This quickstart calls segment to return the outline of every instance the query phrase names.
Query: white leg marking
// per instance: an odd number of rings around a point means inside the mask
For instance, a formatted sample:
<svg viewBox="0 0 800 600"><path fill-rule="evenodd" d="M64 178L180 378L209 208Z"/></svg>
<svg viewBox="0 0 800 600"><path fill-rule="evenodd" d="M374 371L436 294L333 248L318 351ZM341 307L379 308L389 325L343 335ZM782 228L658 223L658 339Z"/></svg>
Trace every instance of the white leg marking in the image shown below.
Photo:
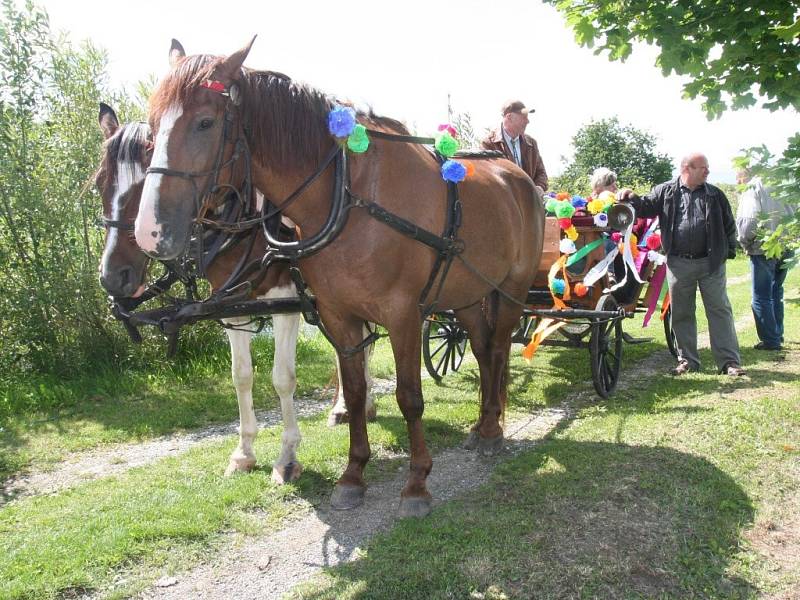
<svg viewBox="0 0 800 600"><path fill-rule="evenodd" d="M282 447L280 455L273 465L272 480L278 483L284 483L297 479L303 468L297 459L296 452L301 441L301 437L294 405L294 395L296 388L296 347L300 324L300 314L277 314L272 317L275 346L272 375L273 385L280 399L284 430L282 436ZM297 297L294 286L272 288L264 297L269 298L278 298Z"/></svg>
<svg viewBox="0 0 800 600"><path fill-rule="evenodd" d="M135 223L135 236L138 244L145 252L154 252L161 237L161 227L156 220L155 211L160 199L160 188L163 176L159 174L148 174L145 181L140 207ZM175 104L162 115L153 151L151 167L169 168L167 153L169 138L176 122L183 113L183 106Z"/></svg>
<svg viewBox="0 0 800 600"><path fill-rule="evenodd" d="M239 443L231 456L225 474L229 475L237 471L249 471L256 465L256 459L253 449L253 443L257 434L257 424L253 404L252 394L253 374L250 346L252 335L249 331L226 329L231 349L232 377L238 400L240 420ZM236 325L246 322L248 319L226 319L226 323Z"/></svg>

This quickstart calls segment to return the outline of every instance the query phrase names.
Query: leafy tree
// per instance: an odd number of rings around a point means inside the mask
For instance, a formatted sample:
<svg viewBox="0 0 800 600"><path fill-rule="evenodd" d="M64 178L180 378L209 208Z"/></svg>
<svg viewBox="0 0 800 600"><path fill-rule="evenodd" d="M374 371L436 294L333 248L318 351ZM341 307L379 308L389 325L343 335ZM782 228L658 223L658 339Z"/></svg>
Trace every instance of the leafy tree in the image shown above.
<svg viewBox="0 0 800 600"><path fill-rule="evenodd" d="M665 76L674 73L690 78L684 86L685 98L703 98L703 108L709 118L719 117L725 110L749 108L762 101L761 107L770 110L782 108L800 109L800 0L761 0L755 3L708 0L627 0L623 2L607 2L603 0L545 0L563 13L579 44L592 47L597 43L596 53L607 52L610 60L624 60L632 53L632 41L641 41L661 47L657 62ZM786 202L800 204L800 132L789 138L788 147L782 157L773 157L765 147L750 148L738 162L739 166L749 162L771 187L775 196ZM774 255L783 249L800 247L800 210L794 218L787 219L784 227L767 241L766 248Z"/></svg>
<svg viewBox="0 0 800 600"><path fill-rule="evenodd" d="M660 154L655 151L656 139L652 134L638 129L631 125L621 125L617 117L614 117L591 122L579 129L572 139L574 154L572 161L568 163L562 175L554 179L552 189L562 189L576 193L589 193L589 176L597 167L606 167L616 172L620 182L629 187L650 187L659 182L669 179L672 173L672 160L665 154Z"/></svg>
<svg viewBox="0 0 800 600"><path fill-rule="evenodd" d="M97 123L98 99L126 107L132 106L108 90L105 54L87 43L77 50L65 40L52 40L46 14L29 1L18 11L15 0L2 0L0 27L0 179L0 316L0 375L26 369L49 373L76 372L125 352L125 339L109 322L105 296L96 279L102 236L93 226L101 206L90 177L97 166L101 137Z"/></svg>

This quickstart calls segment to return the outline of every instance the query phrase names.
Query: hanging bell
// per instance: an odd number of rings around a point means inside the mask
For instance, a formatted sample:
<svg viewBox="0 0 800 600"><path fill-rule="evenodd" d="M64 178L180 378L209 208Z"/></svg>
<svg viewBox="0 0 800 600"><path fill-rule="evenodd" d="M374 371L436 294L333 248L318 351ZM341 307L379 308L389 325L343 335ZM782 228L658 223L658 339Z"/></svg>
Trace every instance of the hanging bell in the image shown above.
<svg viewBox="0 0 800 600"><path fill-rule="evenodd" d="M617 231L624 231L633 224L635 217L635 211L629 204L616 203L608 209L608 226Z"/></svg>

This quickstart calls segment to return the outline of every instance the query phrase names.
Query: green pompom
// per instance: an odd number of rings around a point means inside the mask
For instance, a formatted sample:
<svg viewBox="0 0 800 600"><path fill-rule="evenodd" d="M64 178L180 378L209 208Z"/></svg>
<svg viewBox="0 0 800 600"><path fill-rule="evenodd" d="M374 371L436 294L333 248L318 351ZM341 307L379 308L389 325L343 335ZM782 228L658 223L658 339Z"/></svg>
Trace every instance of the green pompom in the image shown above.
<svg viewBox="0 0 800 600"><path fill-rule="evenodd" d="M569 201L556 201L555 213L558 218L571 218L575 212L575 209Z"/></svg>
<svg viewBox="0 0 800 600"><path fill-rule="evenodd" d="M551 197L547 200L547 201L545 205L546 211L549 213L555 214L556 210L557 207L559 203L555 198Z"/></svg>
<svg viewBox="0 0 800 600"><path fill-rule="evenodd" d="M445 157L449 157L455 154L459 148L459 143L449 132L443 131L436 136L435 141L435 147L438 152Z"/></svg>
<svg viewBox="0 0 800 600"><path fill-rule="evenodd" d="M369 148L369 140L365 125L357 124L352 133L348 136L347 145L350 150L355 153L363 153Z"/></svg>

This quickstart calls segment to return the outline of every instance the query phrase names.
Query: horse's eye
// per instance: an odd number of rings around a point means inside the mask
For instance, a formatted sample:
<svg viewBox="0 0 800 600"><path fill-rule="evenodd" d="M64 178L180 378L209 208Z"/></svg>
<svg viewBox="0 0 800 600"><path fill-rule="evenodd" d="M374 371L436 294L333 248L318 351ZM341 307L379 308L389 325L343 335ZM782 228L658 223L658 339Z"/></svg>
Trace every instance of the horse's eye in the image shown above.
<svg viewBox="0 0 800 600"><path fill-rule="evenodd" d="M198 128L201 131L209 129L213 126L214 122L214 119L210 118L205 118L200 121Z"/></svg>

